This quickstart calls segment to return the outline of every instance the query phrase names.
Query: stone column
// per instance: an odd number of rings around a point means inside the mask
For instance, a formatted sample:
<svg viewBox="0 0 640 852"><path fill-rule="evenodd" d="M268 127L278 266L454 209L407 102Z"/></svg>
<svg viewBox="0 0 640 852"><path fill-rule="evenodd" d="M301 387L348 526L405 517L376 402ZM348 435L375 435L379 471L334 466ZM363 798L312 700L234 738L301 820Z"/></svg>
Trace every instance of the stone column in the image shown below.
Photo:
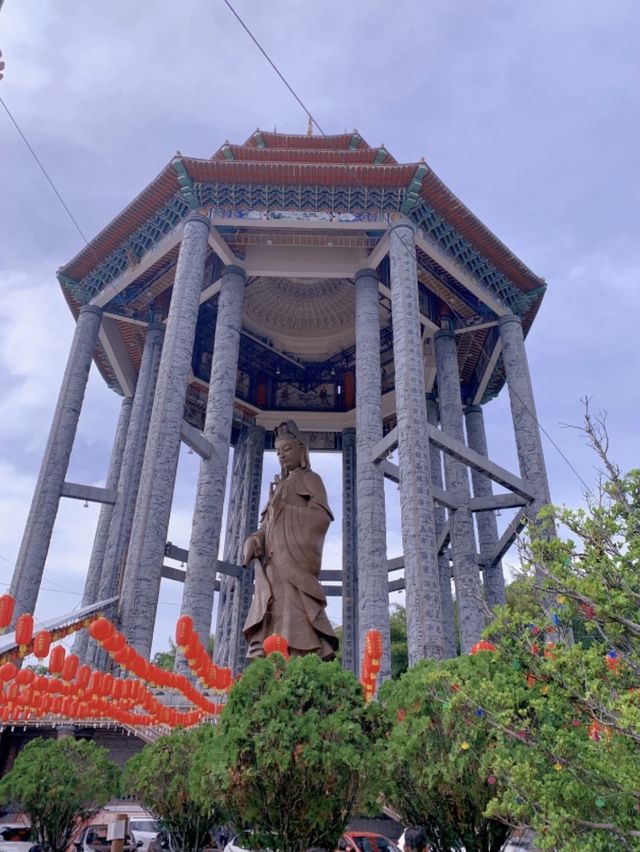
<svg viewBox="0 0 640 852"><path fill-rule="evenodd" d="M195 629L205 647L210 635L218 554L224 503L238 363L240 333L246 276L244 270L234 265L224 268L218 306L204 434L211 446L211 456L201 460L181 610L181 614L191 616Z"/></svg>
<svg viewBox="0 0 640 852"><path fill-rule="evenodd" d="M488 453L483 413L481 405L469 405L464 409L468 447L487 458ZM495 551L499 538L495 510L474 513L478 535L479 550L482 557L488 557ZM505 603L505 587L501 560L492 565L487 565L483 571L483 584L485 601L490 608ZM492 480L472 468L471 475L474 497L493 497Z"/></svg>
<svg viewBox="0 0 640 852"><path fill-rule="evenodd" d="M243 428L242 438L246 445L243 483L244 485L242 521L240 527L241 533L236 564L241 565L245 539L258 528L259 520L265 437L265 428L256 425ZM247 661L246 657L247 647L243 632L243 628L252 602L254 587L254 567L245 568L236 584L236 603L231 621L231 633L229 665L235 674L244 670Z"/></svg>
<svg viewBox="0 0 640 852"><path fill-rule="evenodd" d="M247 444L240 435L234 449L229 498L227 508L223 560L236 565L241 558L242 513ZM220 589L217 604L217 612L214 651L214 659L217 665L229 667L232 655L231 626L233 618L233 610L237 603L237 581L235 577L220 573Z"/></svg>
<svg viewBox="0 0 640 852"><path fill-rule="evenodd" d="M148 658L151 647L161 579L161 574L179 453L182 422L207 251L210 220L199 214L191 214L185 221L160 364L131 535L122 586L120 605L121 627L130 643L139 653Z"/></svg>
<svg viewBox="0 0 640 852"><path fill-rule="evenodd" d="M151 322L147 328L139 374L137 380L118 485L118 495L111 520L99 583L97 600L106 600L118 594L122 582L127 551L131 534L147 438L165 331L165 325L161 322ZM93 640L89 640L87 651L87 663L97 668L103 668L107 661L107 656Z"/></svg>
<svg viewBox="0 0 640 852"><path fill-rule="evenodd" d="M14 620L24 612L33 613L37 599L62 489L76 432L94 352L102 319L102 309L91 305L84 305L80 310L66 366L50 431L23 536L9 592L16 600Z"/></svg>
<svg viewBox="0 0 640 852"><path fill-rule="evenodd" d="M484 626L483 603L472 515L468 506L470 496L467 466L445 454L444 463L446 487L460 506L457 510L449 512L453 569L458 615L461 651L466 654L479 639ZM464 443L464 429L457 354L454 332L450 329L442 329L434 335L441 427L443 431Z"/></svg>
<svg viewBox="0 0 640 852"><path fill-rule="evenodd" d="M352 428L346 428L342 432L343 507L342 526L342 667L358 675L359 658L358 647L358 572L357 549L357 516L356 481L357 474L356 451L356 431Z"/></svg>
<svg viewBox="0 0 640 852"><path fill-rule="evenodd" d="M373 446L383 437L381 401L380 326L378 284L376 272L368 268L356 272L356 467L357 551L360 568L358 579L358 651L364 648L364 638L368 629L379 629L382 635L383 647L380 676L382 680L390 678L391 673L388 577L386 545L386 521L383 470L371 460ZM359 671L361 659L356 664Z"/></svg>
<svg viewBox="0 0 640 852"><path fill-rule="evenodd" d="M536 496L535 500L527 509L527 517L534 522L542 506L550 502L550 493L535 405L525 346L521 319L517 315L511 314L500 318L499 323L499 333L502 346L502 354L509 395L521 476L530 483Z"/></svg>
<svg viewBox="0 0 640 852"><path fill-rule="evenodd" d="M445 658L455 657L457 653L454 607L451 585L452 575L448 546L443 552L438 554L438 564L443 628L444 654ZM443 488L442 465L441 451L430 441L430 459L432 483L435 487ZM445 509L434 501L434 519L436 534L438 541L446 525L446 516ZM428 422L436 426L439 422L438 404L433 396L429 394L427 398L427 414Z"/></svg>
<svg viewBox="0 0 640 852"><path fill-rule="evenodd" d="M242 427L235 449L227 517L227 527L225 537L224 561L241 566L245 538L258 528L265 438L265 431L263 427L253 425ZM216 629L215 660L220 665L229 666L236 673L244 669L246 661L246 643L242 631L250 606L253 594L253 567L243 569L240 579L226 575L221 575Z"/></svg>
<svg viewBox="0 0 640 852"><path fill-rule="evenodd" d="M431 479L431 473L425 393L423 348L419 320L418 288L414 225L408 220L401 219L392 224L389 231L397 422L402 537L404 553L407 611L408 653L410 666L425 657L440 659L444 654L441 603Z"/></svg>
<svg viewBox="0 0 640 852"><path fill-rule="evenodd" d="M100 578L111 520L114 513L114 504L102 504L100 512L86 579L81 606L86 606L97 602L101 599L98 597ZM117 491L133 400L131 397L125 397L122 402L106 482L106 489ZM80 630L76 635L73 652L84 662L87 652L89 636L87 630Z"/></svg>

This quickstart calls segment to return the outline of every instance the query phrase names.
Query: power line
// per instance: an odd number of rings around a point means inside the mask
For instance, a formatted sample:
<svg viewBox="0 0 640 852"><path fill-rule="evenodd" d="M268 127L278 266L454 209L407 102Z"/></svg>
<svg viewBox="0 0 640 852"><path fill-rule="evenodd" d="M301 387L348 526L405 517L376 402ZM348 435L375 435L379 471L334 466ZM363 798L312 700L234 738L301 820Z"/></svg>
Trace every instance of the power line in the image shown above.
<svg viewBox="0 0 640 852"><path fill-rule="evenodd" d="M254 43L269 64L291 94L307 115L310 120L317 128L322 135L326 137L326 134L317 122L308 108L282 73L244 21L228 0L223 1Z"/></svg>
<svg viewBox="0 0 640 852"><path fill-rule="evenodd" d="M84 242L88 244L88 240L67 204L58 190L54 182L25 135L4 100L0 97L0 101L10 120L49 184L59 201L82 238Z"/></svg>
<svg viewBox="0 0 640 852"><path fill-rule="evenodd" d="M228 0L223 1L295 100L324 138L328 138L327 134L314 117L310 110L292 86L246 23ZM86 245L90 246L89 241L51 177L4 100L0 96L0 101L10 120L79 234ZM536 416L518 394L512 389L525 409L563 460L589 493L593 493L587 483ZM362 186L356 173L351 164L345 161L344 165L350 170L358 183ZM463 319L454 306L448 305L459 320ZM165 371L165 378L175 387L173 377ZM489 357L484 344L480 348L487 358ZM110 282L111 287L115 290L114 283ZM503 368L503 377L506 377Z"/></svg>
<svg viewBox="0 0 640 852"><path fill-rule="evenodd" d="M222 0L229 9L288 90L307 115L309 119L325 139L328 137L301 98L269 55L258 39L228 0ZM511 390L563 460L590 494L592 494L592 490L549 433L542 425L535 414L530 409L514 388L509 389ZM350 163L343 159L343 163L351 172L357 183L363 188L355 171ZM452 305L447 305L460 321L464 319ZM490 357L483 342L481 350L489 360ZM403 249L410 253L409 249L401 242ZM506 374L503 366L502 375L506 381ZM341 154L342 152L334 148L334 152Z"/></svg>

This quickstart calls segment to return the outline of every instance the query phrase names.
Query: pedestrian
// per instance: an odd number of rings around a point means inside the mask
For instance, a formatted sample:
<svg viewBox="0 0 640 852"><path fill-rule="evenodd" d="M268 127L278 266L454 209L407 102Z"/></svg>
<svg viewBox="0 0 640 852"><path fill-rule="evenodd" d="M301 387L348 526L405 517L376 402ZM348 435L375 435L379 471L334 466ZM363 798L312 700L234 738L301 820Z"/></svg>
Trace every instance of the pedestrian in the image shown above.
<svg viewBox="0 0 640 852"><path fill-rule="evenodd" d="M425 834L423 830L419 828L407 828L404 834L404 848L405 852L427 852L427 843Z"/></svg>

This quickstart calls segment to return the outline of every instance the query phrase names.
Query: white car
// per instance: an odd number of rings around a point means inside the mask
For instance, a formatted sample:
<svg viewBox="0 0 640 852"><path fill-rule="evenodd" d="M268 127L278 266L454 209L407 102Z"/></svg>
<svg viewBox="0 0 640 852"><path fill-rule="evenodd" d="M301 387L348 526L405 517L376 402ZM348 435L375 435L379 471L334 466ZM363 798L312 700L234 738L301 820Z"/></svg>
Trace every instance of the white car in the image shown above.
<svg viewBox="0 0 640 852"><path fill-rule="evenodd" d="M150 842L156 838L159 831L158 823L154 820L149 818L130 818L129 823L129 830L136 845L142 841L141 852L147 852Z"/></svg>
<svg viewBox="0 0 640 852"><path fill-rule="evenodd" d="M23 823L4 823L0 825L0 852L28 852L35 842L35 836L30 825L26 825Z"/></svg>
<svg viewBox="0 0 640 852"><path fill-rule="evenodd" d="M73 842L77 852L110 852L111 846L111 842L108 838L108 825L104 823L88 825L82 832L79 839ZM123 852L135 852L142 847L142 840L134 841L129 830L125 836L124 848Z"/></svg>
<svg viewBox="0 0 640 852"><path fill-rule="evenodd" d="M255 850L250 849L245 840L253 833L249 830L243 831L234 836L224 848L224 852L255 852ZM271 852L267 849L265 850L261 850L261 852Z"/></svg>

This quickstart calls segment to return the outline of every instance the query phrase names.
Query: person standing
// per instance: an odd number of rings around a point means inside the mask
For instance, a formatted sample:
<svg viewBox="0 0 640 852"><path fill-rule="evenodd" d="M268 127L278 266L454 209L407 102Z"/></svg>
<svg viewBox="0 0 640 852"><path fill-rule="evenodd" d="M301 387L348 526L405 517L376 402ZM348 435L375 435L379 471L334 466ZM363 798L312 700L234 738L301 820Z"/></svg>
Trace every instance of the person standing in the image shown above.
<svg viewBox="0 0 640 852"><path fill-rule="evenodd" d="M428 852L426 836L423 830L418 828L407 828L404 834L404 852Z"/></svg>

